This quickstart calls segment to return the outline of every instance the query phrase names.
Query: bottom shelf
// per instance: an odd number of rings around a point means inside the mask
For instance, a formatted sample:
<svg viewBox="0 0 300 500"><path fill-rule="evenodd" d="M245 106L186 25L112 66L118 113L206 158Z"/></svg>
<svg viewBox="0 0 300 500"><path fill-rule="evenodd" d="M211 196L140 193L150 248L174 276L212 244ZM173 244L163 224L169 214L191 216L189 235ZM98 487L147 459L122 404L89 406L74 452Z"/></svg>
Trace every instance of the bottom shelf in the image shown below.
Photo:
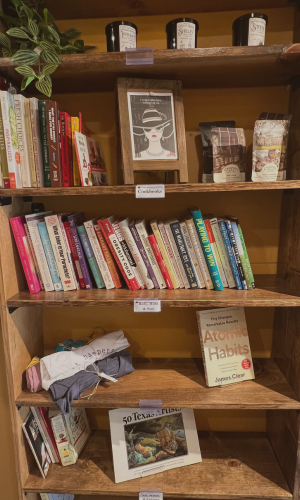
<svg viewBox="0 0 300 500"><path fill-rule="evenodd" d="M165 497L175 498L240 499L290 499L292 495L273 452L268 439L264 433L209 433L203 432L199 433L201 451L203 459L202 463L192 465L179 469L173 469L148 477L115 484L112 456L110 435L109 431L94 431L75 465L66 467L52 463L46 481L42 478L37 468L31 471L24 488L24 492L37 492L70 493L81 495L98 495L133 496L137 498L140 491L149 491L148 488L161 488Z"/></svg>

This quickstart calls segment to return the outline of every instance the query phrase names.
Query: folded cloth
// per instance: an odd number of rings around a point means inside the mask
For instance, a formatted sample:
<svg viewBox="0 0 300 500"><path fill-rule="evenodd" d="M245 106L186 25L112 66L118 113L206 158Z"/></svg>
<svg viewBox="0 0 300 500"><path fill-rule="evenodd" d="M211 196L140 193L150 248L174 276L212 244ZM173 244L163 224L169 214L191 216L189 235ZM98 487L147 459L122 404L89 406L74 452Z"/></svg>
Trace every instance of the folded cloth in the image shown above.
<svg viewBox="0 0 300 500"><path fill-rule="evenodd" d="M42 384L40 368L40 359L36 357L34 357L26 369L26 377L27 387L30 391L34 393L42 390Z"/></svg>
<svg viewBox="0 0 300 500"><path fill-rule="evenodd" d="M98 367L98 371L115 377L115 378L119 378L134 371L130 354L127 350L120 351L122 352L112 354L106 358L86 367L86 369L79 372L68 378L54 382L49 388L49 392L53 400L63 413L69 413L73 400L79 399L84 392L93 387L98 383L100 379L96 372L96 366Z"/></svg>
<svg viewBox="0 0 300 500"><path fill-rule="evenodd" d="M86 341L82 340L79 340L75 341L72 339L68 339L63 342L64 343L60 343L56 346L55 351L55 352L59 352L67 350L68 351L69 351L73 348L78 348L83 346L86 345Z"/></svg>
<svg viewBox="0 0 300 500"><path fill-rule="evenodd" d="M104 359L114 352L118 352L126 348L130 345L124 335L123 331L119 330L119 331L109 333L98 338L86 345L70 351L64 351L55 353L41 358L40 362L42 382L42 385L45 390L48 390L51 384L58 380L62 380L73 375L86 368L86 366L99 360Z"/></svg>

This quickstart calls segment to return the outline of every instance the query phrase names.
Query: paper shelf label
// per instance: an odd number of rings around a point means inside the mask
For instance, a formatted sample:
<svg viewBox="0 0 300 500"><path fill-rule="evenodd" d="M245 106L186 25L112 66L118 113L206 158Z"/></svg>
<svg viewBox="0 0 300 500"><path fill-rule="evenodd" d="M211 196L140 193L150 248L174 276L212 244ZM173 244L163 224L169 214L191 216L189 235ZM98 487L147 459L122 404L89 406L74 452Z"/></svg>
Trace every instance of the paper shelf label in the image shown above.
<svg viewBox="0 0 300 500"><path fill-rule="evenodd" d="M162 413L162 400L148 400L144 399L139 401L139 413L144 413L142 414L148 413L152 415L161 415Z"/></svg>
<svg viewBox="0 0 300 500"><path fill-rule="evenodd" d="M148 491L146 492L140 492L139 495L139 500L163 500L163 493L160 491ZM159 472L161 472L160 470Z"/></svg>
<svg viewBox="0 0 300 500"><path fill-rule="evenodd" d="M145 185L136 185L135 195L137 199L141 199L146 198L144 199L155 198L165 198L165 185L161 185L157 184L149 185L143 184Z"/></svg>
<svg viewBox="0 0 300 500"><path fill-rule="evenodd" d="M161 301L158 299L134 299L134 312L145 312L143 313L161 312Z"/></svg>
<svg viewBox="0 0 300 500"><path fill-rule="evenodd" d="M141 47L139 48L127 48L125 52L126 52L126 65L152 65L154 64L154 60L153 47Z"/></svg>

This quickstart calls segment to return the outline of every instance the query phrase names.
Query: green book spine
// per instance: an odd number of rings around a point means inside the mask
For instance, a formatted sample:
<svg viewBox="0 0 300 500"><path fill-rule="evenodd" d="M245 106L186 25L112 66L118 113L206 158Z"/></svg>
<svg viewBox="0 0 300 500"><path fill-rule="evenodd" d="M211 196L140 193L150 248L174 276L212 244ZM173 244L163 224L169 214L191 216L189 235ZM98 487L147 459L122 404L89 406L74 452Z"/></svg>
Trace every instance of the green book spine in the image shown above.
<svg viewBox="0 0 300 500"><path fill-rule="evenodd" d="M1 167L3 182L3 187L6 188L10 188L8 165L6 151L6 147L5 140L3 123L1 105L1 101L0 104L0 149L1 163Z"/></svg>
<svg viewBox="0 0 300 500"><path fill-rule="evenodd" d="M243 250L245 259L245 261L248 271L250 281L253 289L255 288L255 283L253 274L250 262L247 251L241 228L239 224L237 224L239 234Z"/></svg>
<svg viewBox="0 0 300 500"><path fill-rule="evenodd" d="M44 175L44 181L45 187L51 187L50 165L49 156L48 136L47 131L46 103L48 101L39 100L38 107L39 105L39 110L40 130L41 134L42 152L43 161Z"/></svg>
<svg viewBox="0 0 300 500"><path fill-rule="evenodd" d="M97 286L97 288L105 288L105 284L99 269L93 250L91 246L85 229L84 226L77 226L77 230L83 247L91 269L93 275Z"/></svg>

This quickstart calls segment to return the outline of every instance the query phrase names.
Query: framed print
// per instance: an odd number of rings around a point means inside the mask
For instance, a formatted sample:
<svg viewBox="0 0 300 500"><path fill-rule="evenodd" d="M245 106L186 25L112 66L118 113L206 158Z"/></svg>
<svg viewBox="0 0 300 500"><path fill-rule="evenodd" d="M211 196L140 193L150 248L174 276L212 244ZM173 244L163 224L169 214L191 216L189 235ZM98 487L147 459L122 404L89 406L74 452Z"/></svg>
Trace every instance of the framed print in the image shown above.
<svg viewBox="0 0 300 500"><path fill-rule="evenodd" d="M136 79L118 78L118 114L121 161L123 172L123 179L125 184L134 184L134 172L140 172L163 171L167 172L178 171L179 182L188 182L184 117L181 88L181 82L177 81L146 80Z"/></svg>

